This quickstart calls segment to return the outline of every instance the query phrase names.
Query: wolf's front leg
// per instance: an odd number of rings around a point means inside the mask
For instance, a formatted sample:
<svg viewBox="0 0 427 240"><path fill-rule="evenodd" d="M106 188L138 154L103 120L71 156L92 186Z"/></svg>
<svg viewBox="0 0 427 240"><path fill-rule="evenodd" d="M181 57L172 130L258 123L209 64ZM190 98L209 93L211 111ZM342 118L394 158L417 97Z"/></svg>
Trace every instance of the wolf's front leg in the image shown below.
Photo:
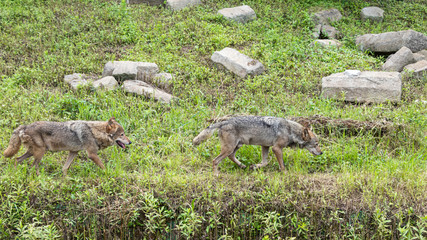
<svg viewBox="0 0 427 240"><path fill-rule="evenodd" d="M105 167L101 160L97 154L97 151L93 151L89 150L87 151L88 153L88 157L96 164L102 169L105 169Z"/></svg>

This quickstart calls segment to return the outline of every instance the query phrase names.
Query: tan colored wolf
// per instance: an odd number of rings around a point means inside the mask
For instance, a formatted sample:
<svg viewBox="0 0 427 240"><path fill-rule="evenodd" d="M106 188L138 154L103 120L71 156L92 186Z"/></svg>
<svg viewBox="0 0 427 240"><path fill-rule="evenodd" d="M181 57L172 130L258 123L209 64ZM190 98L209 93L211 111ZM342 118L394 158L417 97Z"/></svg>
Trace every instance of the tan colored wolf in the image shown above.
<svg viewBox="0 0 427 240"><path fill-rule="evenodd" d="M219 175L218 165L224 158L228 157L241 168L246 168L246 166L236 159L235 154L242 145L258 145L262 146L262 162L251 166L252 170L268 165L268 157L269 147L271 147L277 159L281 170L285 170L283 159L283 154L282 149L285 147L293 147L297 146L301 148L305 148L315 155L321 155L322 152L318 144L318 139L314 133L310 130L308 126L303 126L296 122L277 117L263 116L226 116L221 118L215 123L203 130L198 136L193 139L193 145L197 145L211 136L216 129L218 129L218 134L221 144L221 152L213 161L213 170L215 175Z"/></svg>
<svg viewBox="0 0 427 240"><path fill-rule="evenodd" d="M13 131L8 147L4 152L4 157L11 157L19 151L21 143L27 148L27 152L16 159L19 164L25 159L34 156L34 161L32 166L35 166L37 174L39 174L39 163L46 151L70 151L62 170L65 176L67 171L78 151L86 150L90 159L103 169L106 169L98 156L97 151L116 144L121 148L125 148L125 145L131 144L131 141L125 136L123 127L113 117L106 121L79 121L57 122L40 121L27 125L22 125Z"/></svg>

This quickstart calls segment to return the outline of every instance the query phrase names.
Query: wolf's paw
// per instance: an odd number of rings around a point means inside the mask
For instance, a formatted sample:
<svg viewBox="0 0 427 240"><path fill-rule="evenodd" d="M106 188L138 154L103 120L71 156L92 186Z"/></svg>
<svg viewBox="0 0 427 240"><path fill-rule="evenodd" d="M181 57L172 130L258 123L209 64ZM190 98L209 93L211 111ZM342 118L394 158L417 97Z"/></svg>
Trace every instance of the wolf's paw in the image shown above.
<svg viewBox="0 0 427 240"><path fill-rule="evenodd" d="M246 169L247 166L243 164L242 163L239 167L242 169Z"/></svg>

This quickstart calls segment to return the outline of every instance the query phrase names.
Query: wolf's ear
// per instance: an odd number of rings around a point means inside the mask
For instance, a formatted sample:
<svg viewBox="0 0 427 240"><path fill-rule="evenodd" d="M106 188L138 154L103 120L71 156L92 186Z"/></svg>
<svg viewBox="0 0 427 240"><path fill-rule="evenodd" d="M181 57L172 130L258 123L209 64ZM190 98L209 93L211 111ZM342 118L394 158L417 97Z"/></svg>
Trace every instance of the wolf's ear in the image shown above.
<svg viewBox="0 0 427 240"><path fill-rule="evenodd" d="M116 117L111 117L108 121L108 123L106 127L107 134L108 132L109 134L112 130L114 126L115 118Z"/></svg>
<svg viewBox="0 0 427 240"><path fill-rule="evenodd" d="M115 120L116 121L115 117L111 117L108 121L109 126L110 125L114 124Z"/></svg>
<svg viewBox="0 0 427 240"><path fill-rule="evenodd" d="M308 127L304 127L302 135L302 139L307 142L308 140L309 142L311 138L310 134L309 129Z"/></svg>

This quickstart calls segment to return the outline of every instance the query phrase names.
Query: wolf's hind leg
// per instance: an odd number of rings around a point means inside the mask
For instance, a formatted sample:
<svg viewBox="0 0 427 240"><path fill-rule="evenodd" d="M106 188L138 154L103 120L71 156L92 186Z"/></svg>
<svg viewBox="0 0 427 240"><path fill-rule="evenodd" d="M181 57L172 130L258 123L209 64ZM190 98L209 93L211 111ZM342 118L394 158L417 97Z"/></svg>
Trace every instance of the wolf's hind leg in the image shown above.
<svg viewBox="0 0 427 240"><path fill-rule="evenodd" d="M78 152L76 152L70 151L66 161L62 169L64 177L65 176L67 175L67 172L70 166Z"/></svg>
<svg viewBox="0 0 427 240"><path fill-rule="evenodd" d="M214 175L218 176L219 174L218 166L221 161L232 154L234 150L235 149L228 146L222 146L221 151L221 152L213 161L213 169Z"/></svg>
<svg viewBox="0 0 427 240"><path fill-rule="evenodd" d="M230 160L231 160L237 164L240 168L245 169L246 167L246 165L245 165L238 160L236 159L235 155L237 151L242 145L243 144L238 144L235 148L233 152L233 153L228 156Z"/></svg>
<svg viewBox="0 0 427 240"><path fill-rule="evenodd" d="M267 146L262 146L262 160L260 164L255 164L250 166L250 168L254 170L259 168L267 166L269 162L268 163L268 159L269 147Z"/></svg>
<svg viewBox="0 0 427 240"><path fill-rule="evenodd" d="M22 163L22 161L34 155L28 150L28 151L21 156L19 157L17 157L16 162L19 163L17 164Z"/></svg>

